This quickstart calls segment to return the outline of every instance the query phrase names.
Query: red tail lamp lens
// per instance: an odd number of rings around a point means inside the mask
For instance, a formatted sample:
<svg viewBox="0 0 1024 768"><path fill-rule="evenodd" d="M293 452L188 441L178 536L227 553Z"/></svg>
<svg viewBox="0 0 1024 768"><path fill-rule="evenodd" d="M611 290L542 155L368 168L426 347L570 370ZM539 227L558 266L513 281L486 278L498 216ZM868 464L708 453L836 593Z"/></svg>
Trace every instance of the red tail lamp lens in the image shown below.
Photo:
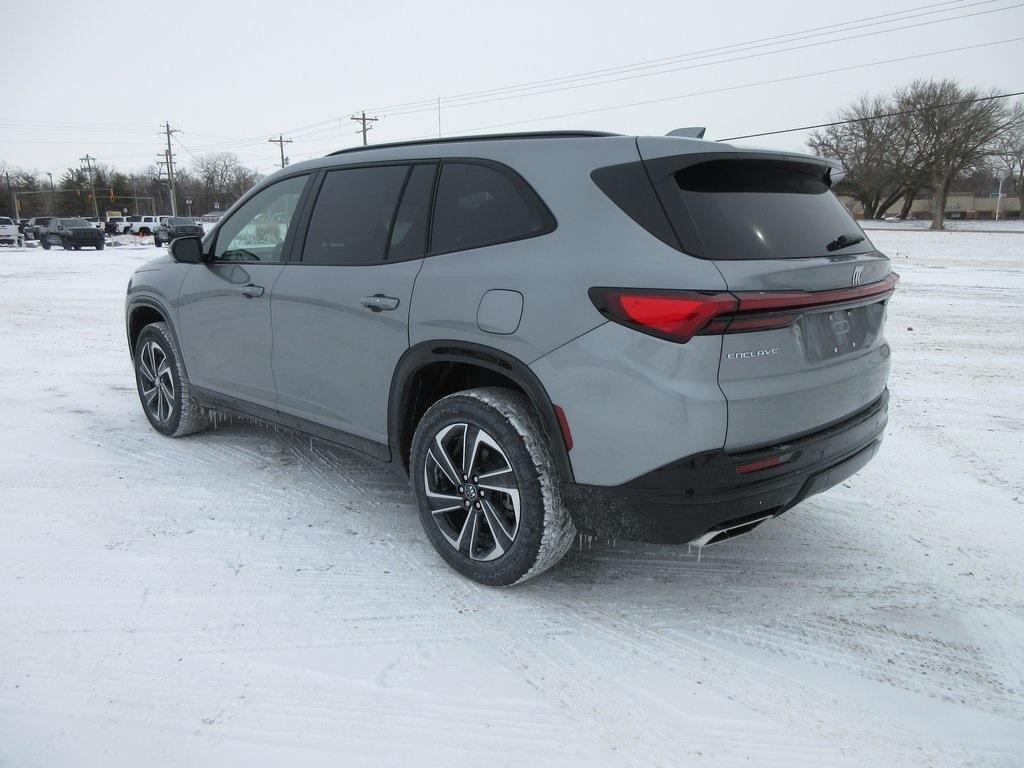
<svg viewBox="0 0 1024 768"><path fill-rule="evenodd" d="M678 342L685 342L707 325L716 315L736 310L738 302L731 294L725 293L616 289L591 289L591 297L598 309L610 319L650 334Z"/></svg>

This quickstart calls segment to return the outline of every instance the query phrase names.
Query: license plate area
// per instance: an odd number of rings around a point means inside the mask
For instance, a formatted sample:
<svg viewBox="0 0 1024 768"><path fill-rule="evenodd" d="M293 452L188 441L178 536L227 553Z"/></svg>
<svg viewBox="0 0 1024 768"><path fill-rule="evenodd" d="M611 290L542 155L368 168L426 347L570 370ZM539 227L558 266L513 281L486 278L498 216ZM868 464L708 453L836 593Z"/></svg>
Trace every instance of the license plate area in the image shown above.
<svg viewBox="0 0 1024 768"><path fill-rule="evenodd" d="M883 325L885 312L885 302L877 302L872 304L846 307L835 307L804 315L797 326L806 360L810 362L822 362L854 354L873 346Z"/></svg>

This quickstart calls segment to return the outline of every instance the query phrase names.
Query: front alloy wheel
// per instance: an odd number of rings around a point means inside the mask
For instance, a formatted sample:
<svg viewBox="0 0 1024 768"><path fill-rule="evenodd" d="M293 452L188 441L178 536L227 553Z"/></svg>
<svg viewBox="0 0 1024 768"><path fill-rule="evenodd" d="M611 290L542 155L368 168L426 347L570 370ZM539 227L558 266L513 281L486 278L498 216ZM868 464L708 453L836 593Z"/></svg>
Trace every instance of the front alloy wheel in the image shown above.
<svg viewBox="0 0 1024 768"><path fill-rule="evenodd" d="M171 367L167 354L155 340L148 340L142 347L137 364L140 381L140 390L144 406L150 416L162 425L166 425L174 414L175 404L175 386L171 371Z"/></svg>

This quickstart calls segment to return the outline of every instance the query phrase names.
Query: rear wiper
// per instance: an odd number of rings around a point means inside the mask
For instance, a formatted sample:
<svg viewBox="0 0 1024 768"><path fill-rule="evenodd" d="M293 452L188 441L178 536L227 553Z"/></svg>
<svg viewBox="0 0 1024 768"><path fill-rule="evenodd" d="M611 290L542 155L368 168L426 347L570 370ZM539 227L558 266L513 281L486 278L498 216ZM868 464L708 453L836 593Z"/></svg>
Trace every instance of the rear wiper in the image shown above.
<svg viewBox="0 0 1024 768"><path fill-rule="evenodd" d="M826 249L830 252L841 249L863 242L866 237L862 234L842 234L826 245Z"/></svg>

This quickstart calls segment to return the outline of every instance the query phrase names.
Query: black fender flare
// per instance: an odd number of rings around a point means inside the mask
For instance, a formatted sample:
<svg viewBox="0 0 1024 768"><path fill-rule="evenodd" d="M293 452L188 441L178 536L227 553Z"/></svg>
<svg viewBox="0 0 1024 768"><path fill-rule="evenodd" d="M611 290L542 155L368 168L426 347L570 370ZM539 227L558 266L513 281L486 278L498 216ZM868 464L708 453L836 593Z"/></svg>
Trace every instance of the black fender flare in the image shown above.
<svg viewBox="0 0 1024 768"><path fill-rule="evenodd" d="M129 355L134 359L134 352L131 341L131 319L135 311L141 307L147 307L156 311L162 316L170 331L181 356L181 364L188 379L186 355L177 336L175 327L171 319L171 314L169 310L162 302L155 298L147 295L143 295L131 298L126 309L125 318L125 327L129 350Z"/></svg>
<svg viewBox="0 0 1024 768"><path fill-rule="evenodd" d="M403 408L409 383L420 369L437 362L460 362L492 370L512 380L526 393L540 417L557 471L564 482L574 482L571 464L554 407L545 389L533 371L521 360L494 348L462 340L430 340L409 347L396 365L390 387L388 413L388 434L393 460L398 467L403 465L400 439L404 416Z"/></svg>

